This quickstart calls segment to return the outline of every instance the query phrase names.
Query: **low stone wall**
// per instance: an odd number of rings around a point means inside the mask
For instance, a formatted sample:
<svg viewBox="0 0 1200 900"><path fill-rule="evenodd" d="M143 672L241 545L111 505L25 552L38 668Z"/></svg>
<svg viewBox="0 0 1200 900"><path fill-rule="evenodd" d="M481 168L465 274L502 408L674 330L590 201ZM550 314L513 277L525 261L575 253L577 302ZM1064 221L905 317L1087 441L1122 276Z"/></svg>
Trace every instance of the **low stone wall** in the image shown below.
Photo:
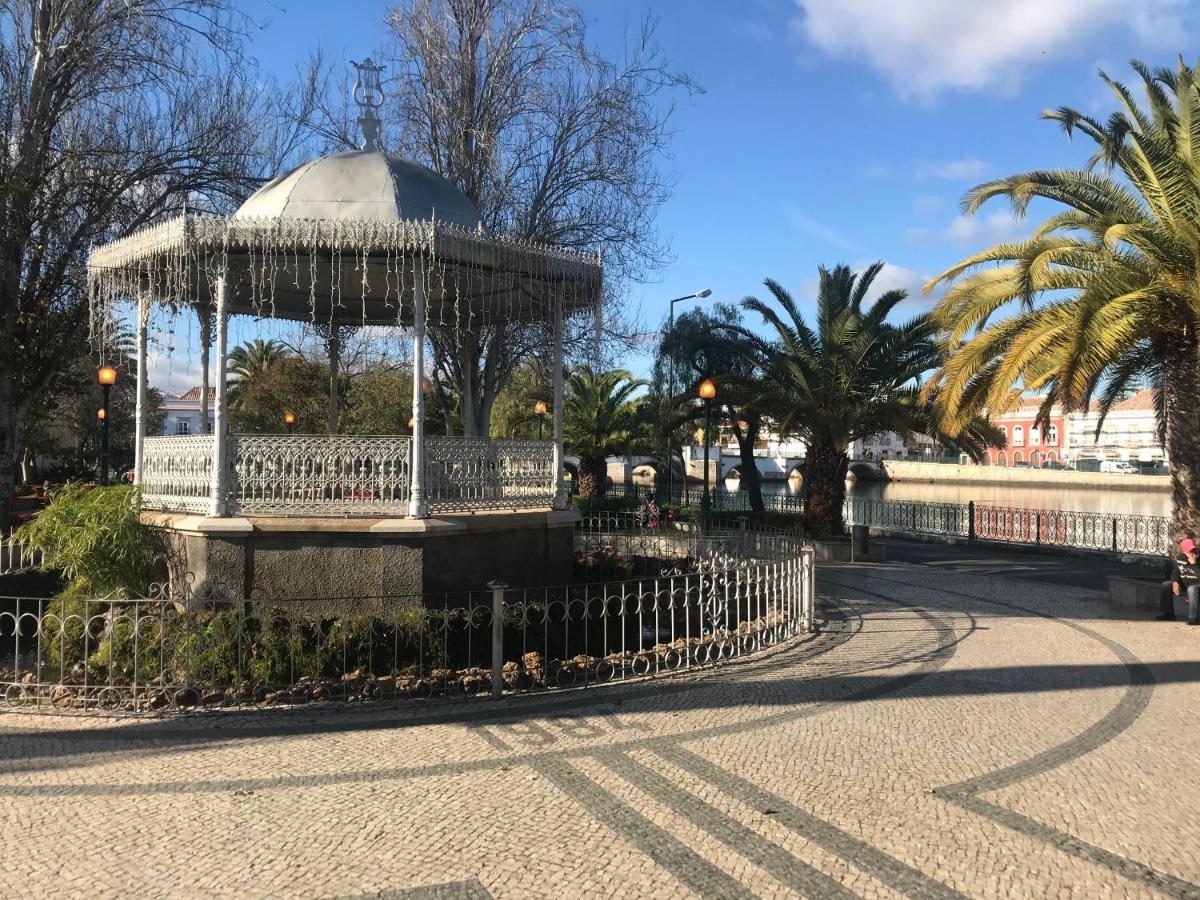
<svg viewBox="0 0 1200 900"><path fill-rule="evenodd" d="M249 597L256 593L284 600L320 597L356 598L429 594L483 589L493 579L525 587L568 583L572 578L574 526L580 518L576 511L537 511L448 516L420 519L230 517L226 518L143 513L143 521L163 530L171 546L173 577L190 577L196 587L208 586L230 597Z"/></svg>
<svg viewBox="0 0 1200 900"><path fill-rule="evenodd" d="M936 464L901 460L884 460L883 465L889 480L913 482L968 483L1014 485L1028 486L1032 484L1048 486L1084 488L1102 488L1108 490L1170 491L1169 479L1164 476L1132 475L1064 470L1001 467L996 466Z"/></svg>

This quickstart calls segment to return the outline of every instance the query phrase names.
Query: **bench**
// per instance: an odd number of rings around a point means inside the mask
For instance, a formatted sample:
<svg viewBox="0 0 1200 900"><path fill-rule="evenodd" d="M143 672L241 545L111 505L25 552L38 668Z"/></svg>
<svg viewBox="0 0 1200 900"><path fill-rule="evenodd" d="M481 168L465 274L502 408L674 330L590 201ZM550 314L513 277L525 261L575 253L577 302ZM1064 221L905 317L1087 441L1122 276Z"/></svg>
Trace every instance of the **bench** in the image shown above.
<svg viewBox="0 0 1200 900"><path fill-rule="evenodd" d="M1150 611L1158 613L1161 582L1123 576L1108 576L1108 597L1110 602L1118 605ZM1175 615L1183 619L1187 614L1187 601L1186 594L1182 593L1175 597Z"/></svg>

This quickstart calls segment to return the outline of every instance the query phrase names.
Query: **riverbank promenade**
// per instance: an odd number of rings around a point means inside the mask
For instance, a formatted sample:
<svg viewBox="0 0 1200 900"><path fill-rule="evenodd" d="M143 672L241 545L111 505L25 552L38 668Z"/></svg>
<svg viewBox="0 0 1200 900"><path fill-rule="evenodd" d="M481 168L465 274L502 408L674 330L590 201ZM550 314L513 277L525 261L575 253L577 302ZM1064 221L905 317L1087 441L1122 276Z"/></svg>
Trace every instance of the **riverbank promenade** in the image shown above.
<svg viewBox="0 0 1200 900"><path fill-rule="evenodd" d="M822 631L749 661L691 677L496 702L480 701L128 722L7 715L0 717L0 813L6 847L1 896L518 898L531 897L1200 897L1200 630L1114 609L1094 590L968 569L895 561L885 565L821 568Z"/></svg>

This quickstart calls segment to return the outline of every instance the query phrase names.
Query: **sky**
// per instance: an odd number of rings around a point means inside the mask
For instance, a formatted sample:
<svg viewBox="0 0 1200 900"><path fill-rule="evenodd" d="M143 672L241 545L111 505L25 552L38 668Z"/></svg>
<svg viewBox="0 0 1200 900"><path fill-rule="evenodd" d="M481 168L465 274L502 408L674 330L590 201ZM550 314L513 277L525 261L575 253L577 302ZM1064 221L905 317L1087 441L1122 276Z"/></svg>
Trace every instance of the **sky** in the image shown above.
<svg viewBox="0 0 1200 900"><path fill-rule="evenodd" d="M668 59L692 76L705 92L677 98L672 153L661 165L676 183L672 197L660 210L656 224L671 246L674 261L629 292L648 333L663 324L669 299L710 288L713 302L764 294L763 278L773 277L803 301L812 301L818 265L845 263L857 268L879 259L887 264L876 286L907 288L911 298L900 310L926 309L933 301L920 293L923 282L973 251L1032 230L996 200L968 219L958 211L963 193L976 183L1030 169L1080 165L1090 153L1086 141L1069 141L1056 124L1039 120L1041 110L1066 105L1103 117L1116 107L1097 70L1132 81L1128 59L1141 58L1153 66L1171 66L1181 51L1194 62L1200 5L1189 0L789 0L579 0L596 47L615 54L648 15L658 20L657 39ZM319 44L332 60L360 59L382 43L386 3L368 0L245 0L257 28L250 48L265 72L285 79ZM637 375L647 375L650 357L641 354L628 362Z"/></svg>

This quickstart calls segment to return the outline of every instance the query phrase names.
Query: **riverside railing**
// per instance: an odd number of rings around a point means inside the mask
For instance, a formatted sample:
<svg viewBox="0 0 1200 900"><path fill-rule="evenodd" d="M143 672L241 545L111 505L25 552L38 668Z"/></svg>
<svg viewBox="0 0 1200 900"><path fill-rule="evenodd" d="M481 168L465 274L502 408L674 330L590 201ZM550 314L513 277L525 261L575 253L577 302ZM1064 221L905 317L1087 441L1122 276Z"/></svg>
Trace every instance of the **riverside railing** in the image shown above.
<svg viewBox="0 0 1200 900"><path fill-rule="evenodd" d="M844 516L848 526L861 525L887 532L951 536L967 540L1110 551L1116 553L1166 555L1172 548L1171 520L1166 517L1007 507L969 503L948 503L856 497L848 497Z"/></svg>
<svg viewBox="0 0 1200 900"><path fill-rule="evenodd" d="M813 549L788 533L719 524L706 534L686 528L640 529L635 516L596 518L581 523L575 538L579 580L566 586L519 588L493 583L485 590L419 596L273 601L259 597L239 601L212 595L201 587L173 591L162 584L144 597L113 596L56 600L0 596L0 710L135 714L346 700L377 701L541 691L590 686L713 665L761 650L815 627Z"/></svg>

